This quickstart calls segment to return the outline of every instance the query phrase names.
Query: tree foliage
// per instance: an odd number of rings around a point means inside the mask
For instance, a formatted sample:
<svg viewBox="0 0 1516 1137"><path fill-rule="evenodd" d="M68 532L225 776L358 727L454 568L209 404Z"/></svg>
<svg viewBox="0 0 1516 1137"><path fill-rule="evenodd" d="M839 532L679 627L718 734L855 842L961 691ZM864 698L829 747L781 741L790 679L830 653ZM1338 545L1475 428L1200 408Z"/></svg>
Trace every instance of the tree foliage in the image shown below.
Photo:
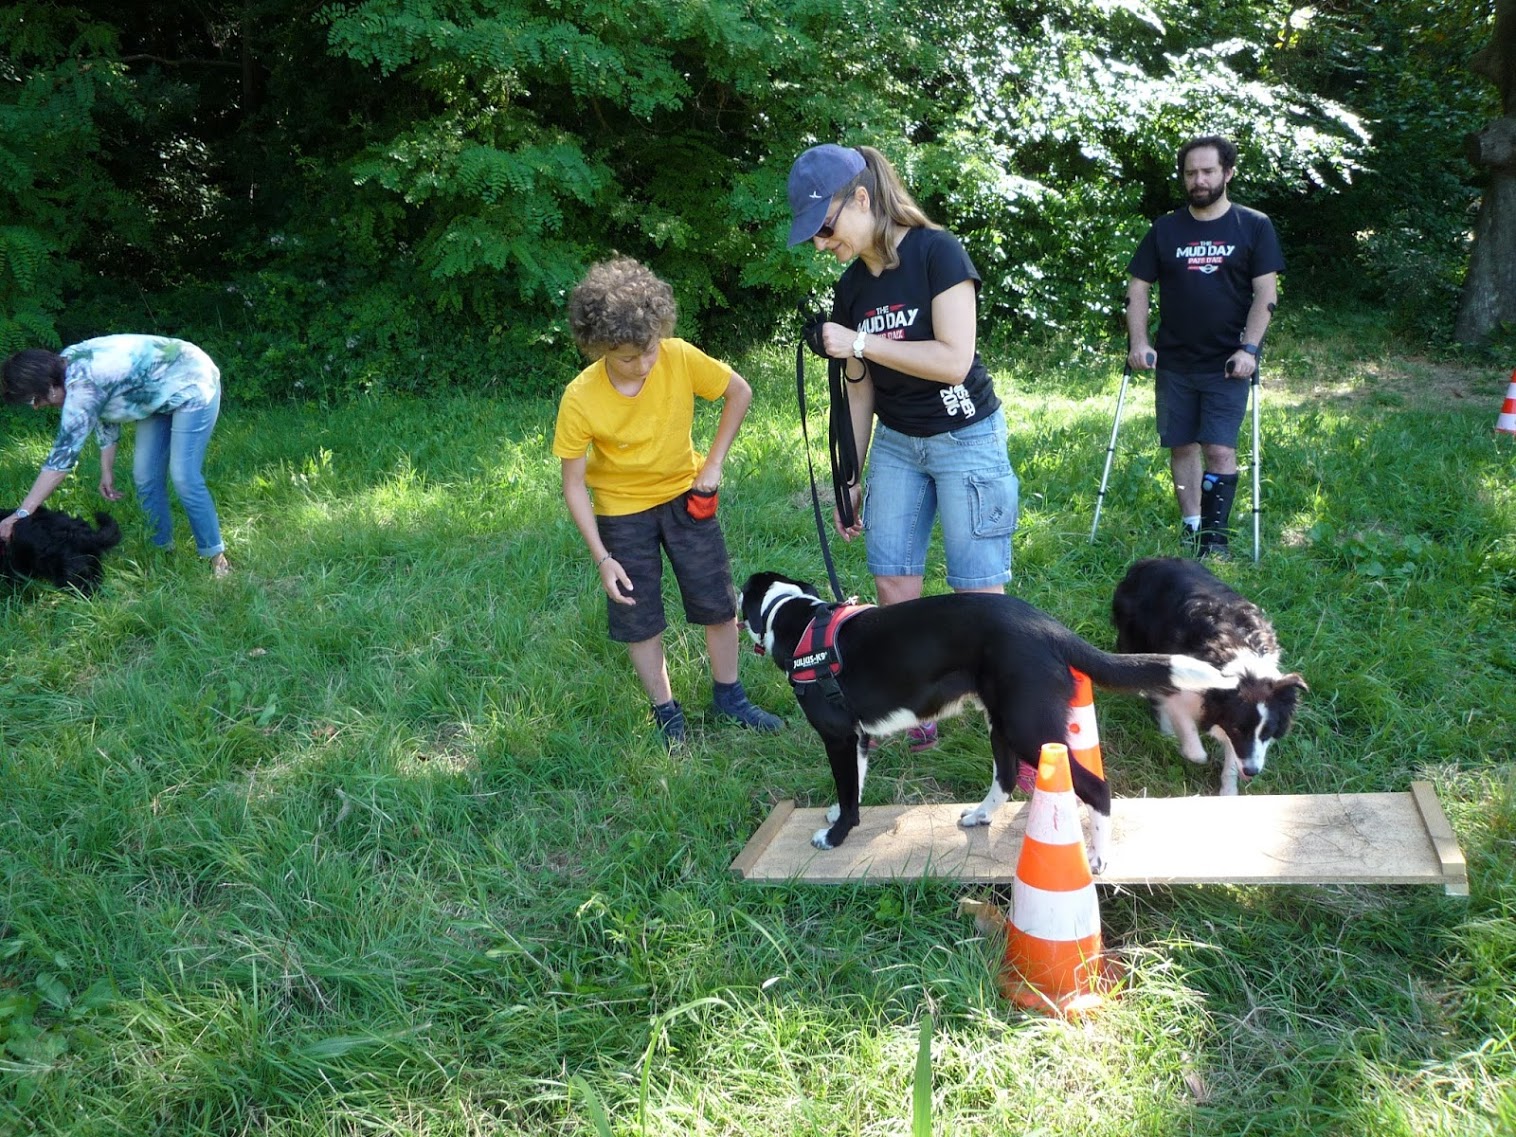
<svg viewBox="0 0 1516 1137"><path fill-rule="evenodd" d="M1429 7L1333 0L1304 9L1273 0L1202 6L1171 0L971 0L947 7L920 0L691 0L631 7L602 0L165 0L153 5L23 3L1 13L0 164L6 224L0 227L0 349L129 327L185 333L214 350L240 395L347 392L451 383L547 391L575 361L560 318L564 293L589 262L617 250L644 258L676 286L688 332L718 347L792 333L796 302L828 287L836 268L807 249L786 250L785 174L796 152L817 141L870 142L894 158L930 213L962 236L984 275L987 327L1006 337L1052 330L1108 335L1127 257L1149 219L1177 202L1172 154L1184 136L1213 129L1235 135L1244 154L1234 195L1277 216L1300 285L1414 298L1423 333L1446 324L1463 263L1472 193L1454 141L1488 112L1488 96L1459 65L1470 27L1491 22L1489 0L1440 0Z"/></svg>

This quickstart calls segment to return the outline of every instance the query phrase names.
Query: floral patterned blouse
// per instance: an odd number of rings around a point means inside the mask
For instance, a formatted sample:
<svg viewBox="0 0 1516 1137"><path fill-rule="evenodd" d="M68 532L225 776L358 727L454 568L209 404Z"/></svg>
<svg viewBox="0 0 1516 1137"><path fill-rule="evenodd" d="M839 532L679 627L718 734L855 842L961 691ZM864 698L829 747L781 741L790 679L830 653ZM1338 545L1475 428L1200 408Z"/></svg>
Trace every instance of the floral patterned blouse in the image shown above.
<svg viewBox="0 0 1516 1137"><path fill-rule="evenodd" d="M66 360L65 393L59 432L42 468L57 471L71 470L77 462L88 434L93 429L103 450L118 443L122 423L142 420L154 414L210 405L220 391L220 370L204 351L187 341L150 335L120 334L95 338L64 348L59 354Z"/></svg>

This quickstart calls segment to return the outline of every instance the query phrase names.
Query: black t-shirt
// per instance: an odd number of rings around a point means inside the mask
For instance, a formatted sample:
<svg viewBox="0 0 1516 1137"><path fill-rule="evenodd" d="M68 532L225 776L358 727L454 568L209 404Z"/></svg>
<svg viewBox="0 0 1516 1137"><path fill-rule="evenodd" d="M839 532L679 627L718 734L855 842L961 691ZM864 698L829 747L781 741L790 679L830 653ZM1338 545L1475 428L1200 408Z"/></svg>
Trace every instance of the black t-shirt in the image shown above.
<svg viewBox="0 0 1516 1137"><path fill-rule="evenodd" d="M968 279L978 292L980 276L959 241L943 229L910 228L898 248L901 264L874 277L859 257L841 276L834 294L833 320L848 327L907 341L933 340L932 299ZM964 427L993 413L1000 405L988 373L976 350L968 373L958 385L949 385L912 376L871 361L867 364L875 392L875 412L882 423L903 434L925 437Z"/></svg>
<svg viewBox="0 0 1516 1137"><path fill-rule="evenodd" d="M1209 221L1197 220L1186 206L1155 220L1127 267L1131 276L1159 285L1159 324L1155 346L1163 369L1184 373L1219 371L1239 345L1253 297L1252 279L1284 270L1284 259L1272 223L1264 213L1234 204L1223 216Z"/></svg>

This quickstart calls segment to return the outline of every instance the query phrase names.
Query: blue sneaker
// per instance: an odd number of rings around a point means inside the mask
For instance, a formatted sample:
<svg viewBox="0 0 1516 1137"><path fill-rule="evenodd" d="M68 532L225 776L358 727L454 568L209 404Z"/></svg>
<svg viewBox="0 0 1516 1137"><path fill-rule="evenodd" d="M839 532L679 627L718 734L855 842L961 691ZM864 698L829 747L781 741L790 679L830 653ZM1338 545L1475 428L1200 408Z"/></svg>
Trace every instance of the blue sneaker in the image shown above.
<svg viewBox="0 0 1516 1137"><path fill-rule="evenodd" d="M732 684L714 684L712 710L716 718L733 720L748 728L764 733L775 733L784 727L784 720L752 703L739 681Z"/></svg>
<svg viewBox="0 0 1516 1137"><path fill-rule="evenodd" d="M682 706L675 700L670 700L667 704L652 706L653 718L660 731L665 747L670 750L685 743L687 738L686 722Z"/></svg>

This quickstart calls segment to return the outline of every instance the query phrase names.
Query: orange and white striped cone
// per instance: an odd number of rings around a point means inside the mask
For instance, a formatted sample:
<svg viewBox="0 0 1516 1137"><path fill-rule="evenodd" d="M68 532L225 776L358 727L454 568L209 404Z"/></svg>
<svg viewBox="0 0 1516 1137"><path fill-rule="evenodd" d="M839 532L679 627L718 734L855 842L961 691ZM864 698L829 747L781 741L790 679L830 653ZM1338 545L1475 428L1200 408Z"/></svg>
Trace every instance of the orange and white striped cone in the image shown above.
<svg viewBox="0 0 1516 1137"><path fill-rule="evenodd" d="M1513 370L1510 383L1495 427L1495 431L1516 435L1516 370Z"/></svg>
<svg viewBox="0 0 1516 1137"><path fill-rule="evenodd" d="M1067 730L1071 760L1104 780L1103 761L1097 722L1094 708L1092 683L1088 676L1074 668L1070 668L1075 684L1075 691L1070 703Z"/></svg>
<svg viewBox="0 0 1516 1137"><path fill-rule="evenodd" d="M1051 742L1042 747L1035 791L1028 809L1028 820L1015 874L1000 985L1005 996L1022 1007L1065 1016L1085 1013L1102 1004L1105 979L1098 900L1086 853L1078 803L1072 787L1068 747Z"/></svg>

